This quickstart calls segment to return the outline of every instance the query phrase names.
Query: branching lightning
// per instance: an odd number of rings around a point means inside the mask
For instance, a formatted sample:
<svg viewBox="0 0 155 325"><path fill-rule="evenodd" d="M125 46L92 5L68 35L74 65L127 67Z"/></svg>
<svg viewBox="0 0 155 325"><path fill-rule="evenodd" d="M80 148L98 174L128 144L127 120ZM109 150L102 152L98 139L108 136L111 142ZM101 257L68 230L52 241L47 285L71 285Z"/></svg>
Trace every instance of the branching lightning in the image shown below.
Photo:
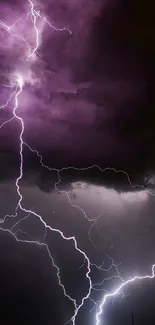
<svg viewBox="0 0 155 325"><path fill-rule="evenodd" d="M19 74L16 78L16 91L12 93L6 104L5 104L0 108L5 108L15 94L15 102L13 110L13 118L10 119L2 124L1 127L5 124L13 120L14 118L20 122L21 128L19 139L20 141L20 172L15 184L16 184L17 193L19 198L18 203L16 209L16 216L18 208L27 214L32 215L40 219L44 226L46 230L49 229L50 231L58 233L64 240L69 241L74 241L74 246L77 252L83 255L85 261L87 261L87 269L86 278L89 284L88 294L82 298L81 303L77 306L76 300L68 295L64 286L61 282L60 275L60 271L59 267L55 264L54 260L50 252L48 245L43 242L23 240L22 241L26 243L37 244L46 247L48 254L52 261L53 266L57 269L58 284L62 287L65 297L74 303L75 310L74 314L71 318L72 323L75 324L75 320L79 310L83 306L84 302L89 296L91 292L92 286L92 282L90 276L91 268L89 259L84 251L79 248L76 240L74 236L70 237L66 237L61 230L53 228L46 224L42 217L38 214L31 210L25 209L22 204L23 198L20 189L20 181L23 176L23 147L24 143L23 141L24 127L24 123L23 119L19 116L17 111L19 106L19 97L23 89L24 83L23 77ZM31 13L33 20L34 28L36 35L36 45L33 50L29 56L29 58L33 56L36 52L39 46L39 31L36 24L38 17L41 17L39 11L35 11L33 1L29 0L29 3L31 7ZM11 230L5 230L10 232L14 236L17 241L20 241L14 233L12 232L14 227L16 227L21 220L14 225ZM11 28L4 23L0 22L1 25L7 29L11 36L17 36L10 33ZM57 29L49 23L47 23L56 30L62 31L66 29ZM16 21L13 26L22 19L21 17L20 20ZM45 17L44 18L45 21L48 22ZM5 219L4 220L0 223L4 223ZM26 43L25 39L22 38ZM3 231L5 229L1 228Z"/></svg>
<svg viewBox="0 0 155 325"><path fill-rule="evenodd" d="M57 269L57 275L59 284L62 288L65 296L66 297L74 303L75 308L75 312L72 318L71 319L73 324L75 324L75 319L78 312L84 303L85 300L89 297L92 287L92 283L89 273L90 275L91 268L89 259L85 253L85 252L80 249L74 236L70 237L66 237L61 230L53 228L46 224L46 223L40 215L31 210L27 210L22 206L22 202L23 198L20 189L20 180L22 179L23 175L23 149L24 141L23 143L24 126L24 122L22 118L18 116L17 109L18 111L19 101L19 97L23 89L23 81L21 76L20 75L17 79L17 86L18 84L17 90L15 94L15 104L13 110L13 116L19 121L21 126L20 139L20 172L18 177L16 180L16 186L17 192L19 199L16 209L16 213L18 209L19 209L26 213L26 214L30 215L30 214L40 219L46 230L49 229L50 231L58 233L63 239L69 241L73 241L76 251L83 255L85 261L87 261L87 270L86 277L89 283L89 288L88 292L86 296L82 298L81 304L77 305L76 300L72 298L69 294L67 294L64 286L61 282L60 275L60 271L59 267L55 264L54 260L51 255L48 245L42 242L34 241L22 240L23 242L28 243L37 244L46 247L50 258L51 258L53 266ZM11 234L13 234L12 230L19 224L21 220L19 220L12 228L10 231ZM15 237L17 241L21 241L15 235L14 233L14 237ZM2 224L5 219L1 222Z"/></svg>
<svg viewBox="0 0 155 325"><path fill-rule="evenodd" d="M155 264L153 265L152 266L152 274L150 275L140 276L136 276L130 279L129 279L121 284L114 292L105 294L101 303L99 307L99 311L96 314L95 324L98 325L101 323L100 317L103 311L103 308L105 304L108 299L116 296L120 293L122 288L134 282L139 280L152 279L155 277L155 271L154 273Z"/></svg>
<svg viewBox="0 0 155 325"><path fill-rule="evenodd" d="M81 249L80 249L76 239L74 236L66 237L60 229L53 228L46 223L42 217L42 216L30 209L26 209L23 205L23 197L20 188L20 182L23 177L23 166L24 162L23 155L23 150L24 146L28 147L30 151L36 154L40 160L41 166L51 171L57 171L58 180L55 184L55 190L60 193L66 195L68 200L72 207L77 209L81 212L91 225L89 229L89 237L91 240L91 232L92 228L101 216L101 215L94 219L90 218L86 212L80 207L72 203L72 199L67 191L61 190L58 187L61 182L61 177L60 175L62 171L68 169L83 170L87 170L91 168L97 168L102 172L109 170L118 173L122 173L126 176L128 181L132 188L136 187L147 191L144 186L138 185L133 185L128 174L122 170L118 170L109 167L102 170L100 167L95 165L90 167L80 169L72 167L57 169L51 168L43 163L43 159L37 150L31 148L29 144L25 143L23 138L24 134L24 121L18 114L18 110L20 103L20 96L23 90L25 81L20 71L15 77L14 89L6 103L1 106L0 109L4 110L14 98L13 115L10 119L5 121L0 125L0 129L6 124L16 119L19 123L21 128L19 137L20 145L19 153L20 157L20 162L19 175L15 182L17 193L19 199L16 208L16 212L14 216L8 216L11 217L15 217L15 221L19 210L23 211L26 215L25 217L15 222L11 229L7 229L1 228L2 231L8 232L19 242L24 242L28 244L34 244L45 247L54 267L55 267L57 274L58 282L63 291L65 297L73 303L74 307L74 313L70 320L73 325L76 323L76 317L79 311L87 299L94 303L94 305L97 309L94 325L98 325L101 324L101 314L103 313L104 307L108 299L116 296L121 293L123 288L136 281L155 278L155 273L154 271L155 265L152 265L152 275L136 276L127 280L122 279L119 273L118 268L119 265L114 263L114 261L108 254L107 257L111 259L111 264L109 268L105 268L103 264L99 266L89 260L89 258L85 252ZM70 294L66 291L65 287L61 281L61 273L60 269L56 264L52 256L49 248L45 241L47 230L56 233L58 233L63 240L73 242L76 252L83 256L84 262L87 266L87 270L85 277L88 283L88 289L86 295L81 299L81 303L78 305L76 299L70 296ZM38 21L39 19L43 19L46 24L55 31L61 32L66 31L72 33L70 29L65 27L61 28L57 28L49 22L45 16L41 14L39 10L35 10L34 3L30 0L28 0L30 10L26 15L30 15L33 23L33 28L35 35L35 46L32 48L25 38L11 31L25 16L20 17L13 25L9 26L1 20L0 22L0 26L8 31L11 37L15 37L18 38L25 43L31 51L27 56L27 60L29 60L37 54L40 43ZM44 241L22 240L17 237L18 232L25 233L17 227L30 215L33 217L38 218L43 225L45 230ZM95 302L91 297L91 292L94 290L102 290L101 288L97 289L106 281L108 281L115 277L121 279L121 285L114 291L110 293L105 293L101 301ZM98 270L108 272L114 267L116 271L116 274L106 278L100 283L93 284L91 278L91 269L95 266ZM0 220L0 224L4 225L7 217L6 215L5 218ZM148 191L152 196L155 193ZM13 86L5 86L11 88Z"/></svg>

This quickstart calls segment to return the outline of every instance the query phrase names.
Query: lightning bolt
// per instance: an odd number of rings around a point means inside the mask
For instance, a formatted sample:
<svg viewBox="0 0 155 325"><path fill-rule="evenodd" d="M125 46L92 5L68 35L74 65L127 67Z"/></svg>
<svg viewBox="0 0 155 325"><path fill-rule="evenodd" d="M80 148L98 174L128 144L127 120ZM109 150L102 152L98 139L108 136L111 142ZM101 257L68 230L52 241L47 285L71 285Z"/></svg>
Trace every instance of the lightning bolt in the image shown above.
<svg viewBox="0 0 155 325"><path fill-rule="evenodd" d="M31 48L31 47L27 41L26 40L26 39L19 35L12 33L11 30L15 27L17 23L21 21L23 19L24 15L21 17L21 18L16 21L13 25L9 26L4 22L1 20L0 21L0 26L6 29L7 31L10 35L11 36L21 39L24 43L25 42L28 47Z"/></svg>
<svg viewBox="0 0 155 325"><path fill-rule="evenodd" d="M46 224L46 223L40 215L31 210L25 209L22 204L23 198L20 189L20 180L22 179L23 175L23 147L24 143L23 141L24 127L24 123L23 119L19 116L17 111L19 106L19 97L22 92L23 88L23 81L22 76L19 75L16 81L18 86L15 95L15 104L13 110L13 117L17 120L18 120L21 126L21 130L19 140L20 138L20 172L15 184L16 184L17 193L19 198L18 203L16 209L16 213L18 209L19 209L24 212L30 215L30 214L40 219L41 222L44 226L46 230L49 229L50 231L58 233L63 239L68 241L72 241L74 242L74 246L77 252L83 255L85 261L87 261L87 268L86 279L87 279L89 283L89 287L88 292L86 296L82 298L81 303L82 304L77 305L76 300L72 298L69 294L67 294L64 286L61 282L60 275L60 271L59 267L55 264L53 257L51 255L48 245L44 243L41 243L37 241L19 240L15 234L14 235L14 236L17 241L21 241L27 243L37 244L46 247L48 254L52 261L53 266L57 269L57 275L59 284L62 288L65 296L67 298L74 303L75 311L74 315L71 319L72 323L75 324L75 319L78 313L78 312L83 305L85 300L89 297L92 287L92 282L90 277L91 267L89 259L84 251L83 251L79 248L76 240L74 236L68 237L65 236L61 230L53 228ZM12 228L9 232L13 234L12 230L15 227L22 221L20 219ZM5 218L3 221L1 219L1 223L4 223Z"/></svg>
<svg viewBox="0 0 155 325"><path fill-rule="evenodd" d="M23 211L26 215L25 217L15 222L11 229L0 228L2 231L9 232L14 237L16 241L39 246L45 247L53 266L56 270L59 285L63 291L65 297L73 303L74 309L74 313L68 322L71 321L73 325L76 323L76 317L79 311L87 299L94 303L95 308L99 303L99 309L96 313L95 320L95 325L99 325L101 322L101 316L106 302L109 299L116 296L121 293L123 288L131 283L139 280L150 279L155 277L154 269L155 265L152 265L152 275L136 276L126 281L119 276L118 266L111 257L107 255L111 260L111 264L109 268L105 268L103 263L99 266L94 263L92 263L87 255L83 250L79 248L76 238L74 236L66 237L60 229L49 226L44 220L42 216L30 209L26 209L23 205L23 197L20 188L20 182L23 177L23 167L24 163L23 154L24 145L28 147L30 151L36 154L40 160L41 166L51 171L57 171L58 180L55 184L55 190L61 194L65 194L71 207L78 209L91 224L89 231L89 236L91 240L91 236L90 234L92 228L101 216L101 215L94 219L90 218L86 212L80 207L72 202L71 198L68 192L63 190L59 190L58 186L61 182L61 177L60 175L62 171L71 169L78 170L87 170L91 168L97 168L102 172L109 170L118 173L122 173L126 176L128 181L132 188L136 188L145 189L149 194L154 195L154 193L149 191L142 185L133 185L128 174L122 170L117 170L110 167L103 169L96 165L89 167L80 169L73 167L62 168L62 169L51 168L43 163L43 159L37 150L33 149L23 140L24 132L24 121L18 114L18 110L20 103L20 96L23 90L25 81L23 76L19 72L15 77L15 91L12 92L7 102L0 107L0 109L5 109L14 97L13 117L6 121L5 121L0 125L0 129L6 124L15 119L19 122L21 128L19 138L19 152L20 160L19 175L15 182L17 193L19 199L16 208L16 212L14 216L5 216L5 218L0 220L1 225L5 225L5 221L7 217L16 218L19 210ZM81 300L80 304L77 304L76 299L70 296L61 280L60 268L56 264L48 246L44 241L22 240L18 238L17 234L18 232L25 233L17 227L30 215L36 218L38 218L43 225L45 230L45 238L48 230L59 235L64 241L69 241L74 243L74 247L77 253L83 256L84 261L87 265L87 270L85 277L88 283L88 289L86 295ZM9 26L7 24L0 20L0 26L5 29L6 29L10 36L21 39L31 50L27 58L28 61L37 54L40 43L38 23L37 23L39 19L43 19L46 24L55 31L61 32L66 31L70 34L73 32L67 27L57 28L52 24L49 21L45 16L40 13L40 11L35 9L34 3L30 0L28 0L30 11L25 15L30 15L33 23L33 27L35 34L35 46L32 48L25 38L17 34L12 33L12 30L25 16L20 17L13 25ZM101 301L95 302L91 297L92 290L98 290L95 286L101 286L104 282L112 279L114 277L119 278L122 282L120 286L115 291L106 293ZM114 266L117 274L103 280L101 283L93 284L90 276L92 267L96 267L100 271L109 272ZM13 86L5 86L9 88Z"/></svg>
<svg viewBox="0 0 155 325"><path fill-rule="evenodd" d="M13 96L17 95L16 94L16 90L12 92L9 98L6 102L6 103L1 106L0 105L0 110L4 110L8 105L11 100L12 100ZM6 124L12 121L13 119L14 121L15 116L12 117L8 120L4 121L0 126L0 129ZM10 86L4 85L7 87L11 87L12 89L12 86Z"/></svg>
<svg viewBox="0 0 155 325"><path fill-rule="evenodd" d="M28 0L30 4L31 9L31 13L33 18L34 29L36 34L36 45L35 47L29 56L29 58L33 56L34 56L34 55L37 50L39 46L39 31L36 24L37 23L37 19L39 16L39 12L34 9L34 5L32 1L30 0Z"/></svg>
<svg viewBox="0 0 155 325"><path fill-rule="evenodd" d="M7 123L15 119L20 122L21 129L19 138L20 142L20 153L19 151L20 159L20 172L18 177L15 183L19 199L16 208L16 214L12 217L16 217L18 209L26 213L27 215L24 219L29 215L33 215L35 217L39 218L41 222L44 226L46 232L48 228L50 231L58 233L64 240L69 241L73 241L75 249L77 252L83 255L84 259L87 263L87 267L86 278L89 284L88 293L81 299L81 303L78 305L75 299L74 299L67 293L65 288L61 281L60 274L60 269L55 263L48 246L46 243L37 241L21 240L17 238L17 233L20 229L13 233L13 229L21 222L21 219L17 222L14 225L10 230L2 228L0 230L6 231L12 234L17 241L21 241L27 243L40 245L46 247L49 256L51 260L54 267L56 268L58 281L59 284L63 290L64 296L70 300L74 305L75 309L74 314L69 321L71 320L74 325L76 317L81 307L83 306L84 302L90 295L92 287L92 282L90 277L91 267L89 259L84 251L79 248L76 240L74 236L66 237L61 230L53 228L46 224L46 223L40 215L31 210L24 208L22 204L23 198L20 189L20 182L23 176L23 149L24 143L23 139L24 129L24 122L22 118L18 115L19 99L20 95L23 91L24 81L22 75L19 74L16 78L16 91L12 93L10 97L4 105L0 107L4 109L15 95L15 102L13 110L13 117L9 120L4 122L0 127L1 128ZM33 23L34 28L36 36L36 45L33 50L28 57L29 59L34 56L38 49L39 45L39 31L37 27L37 18L41 17L40 12L35 10L33 2L30 0L28 0L31 8L31 12ZM7 29L11 36L17 37L21 38L30 48L30 46L25 39L17 35L11 33L11 28L15 26L23 17L23 16L15 22L12 26L7 26L4 22L0 21L1 26ZM44 16L44 20L55 30L60 31L67 30L71 33L69 29L64 28L62 29L58 29L49 23ZM1 224L3 224L8 216L4 216L6 217L2 221L1 219Z"/></svg>
<svg viewBox="0 0 155 325"><path fill-rule="evenodd" d="M101 323L100 317L103 312L103 308L107 300L116 296L120 293L123 288L131 283L135 282L136 281L148 279L153 279L155 277L155 273L154 268L155 268L155 264L153 264L152 267L152 274L150 275L140 276L136 276L130 279L129 279L121 284L116 290L110 293L105 294L99 307L99 311L96 314L95 324L98 325Z"/></svg>

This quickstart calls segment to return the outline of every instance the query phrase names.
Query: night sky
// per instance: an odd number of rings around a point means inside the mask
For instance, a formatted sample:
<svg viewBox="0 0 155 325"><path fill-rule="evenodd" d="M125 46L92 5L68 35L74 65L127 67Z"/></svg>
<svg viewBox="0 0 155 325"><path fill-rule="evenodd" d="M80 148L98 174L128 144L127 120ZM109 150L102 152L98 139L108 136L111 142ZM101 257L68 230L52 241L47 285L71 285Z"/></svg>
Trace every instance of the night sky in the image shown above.
<svg viewBox="0 0 155 325"><path fill-rule="evenodd" d="M94 325L155 325L155 279L153 266L155 262L155 127L155 32L154 7L151 1L127 0L37 0L0 0L0 205L1 209L0 220L0 324L7 325ZM136 276L145 278L132 280ZM119 287L119 294L114 294Z"/></svg>

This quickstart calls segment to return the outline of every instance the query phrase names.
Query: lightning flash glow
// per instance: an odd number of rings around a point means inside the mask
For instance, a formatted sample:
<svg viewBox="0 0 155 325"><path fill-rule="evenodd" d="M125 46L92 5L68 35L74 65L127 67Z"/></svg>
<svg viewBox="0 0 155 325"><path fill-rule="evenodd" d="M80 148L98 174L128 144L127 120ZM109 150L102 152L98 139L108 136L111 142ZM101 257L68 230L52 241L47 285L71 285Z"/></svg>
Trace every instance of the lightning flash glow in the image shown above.
<svg viewBox="0 0 155 325"><path fill-rule="evenodd" d="M74 313L69 320L75 325L76 321L76 316L87 299L89 299L99 306L94 319L94 325L102 324L101 314L103 313L107 300L119 294L125 286L131 285L130 283L141 280L150 279L155 277L154 269L155 265L152 265L152 271L151 275L137 276L139 275L125 281L120 277L118 270L118 264L117 266L111 258L111 268L105 269L103 265L99 266L91 262L89 258L84 251L80 249L76 239L74 236L66 237L60 229L50 227L43 219L42 216L30 209L26 209L23 205L23 197L20 188L20 182L23 176L23 150L24 146L28 147L30 151L34 152L40 160L41 165L49 170L57 172L58 180L55 184L55 190L67 196L69 202L74 208L78 209L91 224L89 233L89 237L91 238L90 234L92 227L98 219L89 218L85 211L77 205L73 204L68 192L59 190L58 186L61 181L60 172L67 168L60 169L60 170L51 168L45 165L42 157L37 150L33 149L23 140L24 130L24 120L19 116L18 111L20 104L20 97L24 88L24 85L27 78L22 72L16 70L10 81L10 85L6 86L13 90L6 103L1 106L0 110L5 110L9 104L13 105L12 117L1 124L0 128L9 123L15 119L19 122L21 128L19 137L20 143L19 156L20 154L20 163L19 174L15 184L19 200L18 201L15 214L12 218L17 216L19 210L23 211L26 215L26 217L21 219L12 226L11 230L7 229L1 228L2 231L9 232L17 241L21 241L30 244L34 244L46 247L49 256L53 265L56 269L57 273L58 282L63 291L65 297L73 303L74 307ZM22 222L25 219L30 215L36 218L38 218L43 225L45 230L45 234L44 238L45 240L47 230L58 233L64 241L70 241L74 243L74 246L77 253L83 256L84 263L87 267L87 271L85 275L88 286L86 295L81 299L81 303L79 305L75 298L71 297L69 293L66 290L61 280L61 273L52 256L49 248L45 241L34 241L22 240L18 238L18 232L21 229L14 231ZM26 16L30 16L33 23L33 29L35 37L35 45L32 47L26 39L18 34L17 24L23 19L25 19L25 14L17 20L10 27L4 22L0 20L0 27L6 30L12 38L18 39L26 44L29 49L29 53L26 54L25 64L34 59L39 52L39 47L41 44L41 32L39 28L41 21L56 32L66 32L73 33L70 29L65 27L61 28L57 28L51 24L49 20L38 10L35 9L35 4L30 0L28 0L29 10ZM113 267L115 267L117 275L122 282L120 286L115 290L113 292L104 294L101 301L97 303L92 300L91 295L92 290L97 290L97 285L92 284L91 275L91 267L96 267L101 271L108 271ZM132 187L141 187L138 185L133 185L130 180L129 175L125 172L121 170L118 171L109 167L103 170L98 166L91 166L90 168L99 168L100 171L111 170L117 173L123 173ZM1 225L5 224L6 216L1 221ZM86 170L88 168L84 168L81 170ZM72 167L68 168L77 168Z"/></svg>

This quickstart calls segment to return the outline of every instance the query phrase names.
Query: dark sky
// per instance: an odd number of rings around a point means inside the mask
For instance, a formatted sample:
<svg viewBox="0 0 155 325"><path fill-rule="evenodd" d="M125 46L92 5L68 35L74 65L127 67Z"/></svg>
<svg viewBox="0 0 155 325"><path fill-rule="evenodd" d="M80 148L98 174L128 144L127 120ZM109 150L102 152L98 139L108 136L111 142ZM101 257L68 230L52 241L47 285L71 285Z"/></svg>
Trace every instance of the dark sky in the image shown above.
<svg viewBox="0 0 155 325"><path fill-rule="evenodd" d="M154 109L155 105L154 89L155 81L155 36L154 9L151 1L93 0L50 0L34 2L36 24L39 34L37 50L34 51L36 44L36 30L33 24L34 17L31 11L31 1L0 1L0 106L0 187L1 218L0 233L0 323L4 325L52 325L60 325L66 323L74 314L74 302L65 297L62 288L59 284L56 269L52 263L52 257L59 270L59 275L67 294L80 305L83 298L88 294L89 284L87 277L87 258L90 262L92 287L91 293L76 317L75 325L128 325L132 323L133 313L136 325L153 325L155 321L154 303L155 299L155 280L147 279L136 281L124 287L118 295L107 300L98 324L96 318L101 302L107 293L115 291L123 282L135 276L151 275L151 269L155 259L154 249L155 245L154 233L155 229L154 215L155 211L155 157L154 153L155 137L154 125L155 119ZM19 183L25 212L18 206L19 198L16 185L17 179L20 175L21 161L23 173ZM74 237L81 252L74 246L74 240L63 240L60 231L67 237ZM19 78L22 78L22 90L16 103ZM20 154L20 146L23 140L27 144L22 146L22 161ZM12 117L17 102L16 116L9 122ZM21 135L21 120L24 124L24 131ZM94 264L103 266L98 269Z"/></svg>

